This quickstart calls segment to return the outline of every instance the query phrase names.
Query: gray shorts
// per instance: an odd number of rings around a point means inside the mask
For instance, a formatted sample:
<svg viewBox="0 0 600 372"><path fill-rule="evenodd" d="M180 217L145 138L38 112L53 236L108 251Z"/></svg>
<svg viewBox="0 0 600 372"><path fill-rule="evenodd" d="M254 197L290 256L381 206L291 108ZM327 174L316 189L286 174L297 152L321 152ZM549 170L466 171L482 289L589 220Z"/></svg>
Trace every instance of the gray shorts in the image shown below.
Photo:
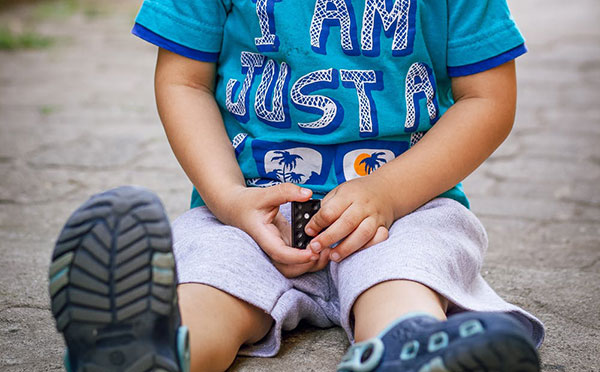
<svg viewBox="0 0 600 372"><path fill-rule="evenodd" d="M487 234L477 217L461 204L451 199L437 198L391 225L387 240L350 256L338 264L333 262L319 272L305 274L293 279L287 279L272 265L268 257L248 234L239 229L221 224L206 207L195 208L182 215L173 223L174 249L180 283L202 283L219 289L245 301L269 313L275 322L267 337L257 344L244 346L240 351L240 355L273 356L280 350L282 330L293 330L302 319L318 327L342 326L353 343L352 305L359 295L374 285L388 280L403 279L419 282L431 288L448 299L452 305L448 312L457 312L466 310L511 312L529 329L535 341L540 344L544 335L543 325L538 319L514 305L504 302L479 275L487 245ZM281 207L282 214L289 220L290 208L289 204Z"/></svg>

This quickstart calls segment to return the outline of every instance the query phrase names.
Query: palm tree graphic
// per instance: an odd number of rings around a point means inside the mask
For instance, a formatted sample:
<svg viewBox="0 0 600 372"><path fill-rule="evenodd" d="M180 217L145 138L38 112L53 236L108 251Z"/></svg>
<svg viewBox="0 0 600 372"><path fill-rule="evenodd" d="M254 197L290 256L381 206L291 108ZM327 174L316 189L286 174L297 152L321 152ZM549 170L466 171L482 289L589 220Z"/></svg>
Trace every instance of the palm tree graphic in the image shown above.
<svg viewBox="0 0 600 372"><path fill-rule="evenodd" d="M290 176L289 178L290 182L299 184L302 180L302 177L306 176L303 174L292 172L288 175Z"/></svg>
<svg viewBox="0 0 600 372"><path fill-rule="evenodd" d="M292 154L287 151L278 150L274 152L279 156L274 156L270 161L278 161L278 165L282 166L281 171L283 182L286 182L291 176L293 180L297 180L299 182L300 177L304 175L294 173L290 174L286 173L286 170L292 171L297 165L297 160L299 159L304 160L301 156L296 154Z"/></svg>
<svg viewBox="0 0 600 372"><path fill-rule="evenodd" d="M375 152L368 157L362 160L361 160L359 164L363 164L364 165L364 169L367 174L369 174L387 162L385 159L380 158L380 156L382 156L386 154L383 152Z"/></svg>

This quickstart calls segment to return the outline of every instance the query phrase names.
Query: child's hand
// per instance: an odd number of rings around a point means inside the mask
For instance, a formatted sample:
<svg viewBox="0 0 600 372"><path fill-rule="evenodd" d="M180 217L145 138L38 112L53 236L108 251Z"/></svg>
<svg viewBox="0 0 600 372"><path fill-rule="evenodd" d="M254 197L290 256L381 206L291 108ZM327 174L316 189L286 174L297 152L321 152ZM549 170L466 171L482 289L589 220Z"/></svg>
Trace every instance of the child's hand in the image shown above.
<svg viewBox="0 0 600 372"><path fill-rule="evenodd" d="M304 264L295 264L289 265L273 262L275 267L287 278L293 278L301 275L308 272L315 272L324 269L330 261L329 255L330 249L327 248L320 252L318 260L314 261ZM305 250L310 251L309 248Z"/></svg>
<svg viewBox="0 0 600 372"><path fill-rule="evenodd" d="M293 201L303 202L309 200L312 194L311 190L287 183L265 188L240 188L231 194L228 207L215 213L222 222L240 228L250 235L270 258L279 271L287 277L295 277L307 272L317 271L325 267L329 261L328 250L317 254L308 249L302 250L291 247L291 228L289 223L279 212L280 205Z"/></svg>
<svg viewBox="0 0 600 372"><path fill-rule="evenodd" d="M375 174L345 182L330 192L322 201L321 208L311 219L305 229L307 234L315 237L308 247L315 252L322 252L336 243L340 242L329 254L331 260L338 262L360 249L366 248L388 239L388 230L394 220L394 212L388 194L395 191L386 187Z"/></svg>

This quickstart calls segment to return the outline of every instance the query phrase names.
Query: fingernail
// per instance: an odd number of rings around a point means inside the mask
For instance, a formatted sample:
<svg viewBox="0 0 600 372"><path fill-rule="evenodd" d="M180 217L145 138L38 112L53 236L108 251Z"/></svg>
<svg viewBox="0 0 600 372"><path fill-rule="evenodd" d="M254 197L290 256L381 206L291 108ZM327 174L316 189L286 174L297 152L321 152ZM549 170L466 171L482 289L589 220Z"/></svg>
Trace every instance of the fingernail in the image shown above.
<svg viewBox="0 0 600 372"><path fill-rule="evenodd" d="M301 194L305 196L309 196L313 193L312 192L311 190L306 188L302 188L301 190Z"/></svg>
<svg viewBox="0 0 600 372"><path fill-rule="evenodd" d="M315 231L311 228L309 227L308 226L305 230L308 235L313 236L315 235Z"/></svg>
<svg viewBox="0 0 600 372"><path fill-rule="evenodd" d="M316 253L319 253L321 250L321 244L318 242L314 242L310 243L311 250Z"/></svg>
<svg viewBox="0 0 600 372"><path fill-rule="evenodd" d="M336 252L333 252L331 255L331 259L336 262L340 259L340 255Z"/></svg>
<svg viewBox="0 0 600 372"><path fill-rule="evenodd" d="M311 261L315 261L319 260L319 256L318 255L314 255L310 257Z"/></svg>

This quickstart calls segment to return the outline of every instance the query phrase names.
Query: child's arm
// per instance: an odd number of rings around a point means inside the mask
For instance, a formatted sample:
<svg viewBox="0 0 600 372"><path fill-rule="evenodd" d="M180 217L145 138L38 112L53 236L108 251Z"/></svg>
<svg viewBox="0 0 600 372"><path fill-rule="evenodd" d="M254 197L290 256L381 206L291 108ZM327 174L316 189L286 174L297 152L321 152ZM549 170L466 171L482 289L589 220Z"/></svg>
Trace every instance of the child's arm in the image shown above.
<svg viewBox="0 0 600 372"><path fill-rule="evenodd" d="M387 230L395 220L411 212L428 201L448 190L466 177L491 155L510 133L514 120L516 101L516 78L514 61L512 61L493 69L469 76L453 78L452 85L455 103L414 147L368 176L352 180L340 185L324 198L321 209L311 220L305 230L311 236L327 228L312 240L311 249L318 251L344 239L330 254L331 260L338 261L356 251L387 239Z"/></svg>
<svg viewBox="0 0 600 372"><path fill-rule="evenodd" d="M219 109L214 98L215 63L196 62L160 48L158 58L155 79L156 96L159 113L171 146L178 160L210 210L223 223L241 228L251 236L271 258L284 275L292 276L324 267L328 260L327 254L317 255L308 250L300 250L289 247L289 225L279 212L279 206L290 201L306 201L311 197L311 191L291 184L284 184L265 189L246 187L243 175L237 163L232 145L227 135Z"/></svg>

